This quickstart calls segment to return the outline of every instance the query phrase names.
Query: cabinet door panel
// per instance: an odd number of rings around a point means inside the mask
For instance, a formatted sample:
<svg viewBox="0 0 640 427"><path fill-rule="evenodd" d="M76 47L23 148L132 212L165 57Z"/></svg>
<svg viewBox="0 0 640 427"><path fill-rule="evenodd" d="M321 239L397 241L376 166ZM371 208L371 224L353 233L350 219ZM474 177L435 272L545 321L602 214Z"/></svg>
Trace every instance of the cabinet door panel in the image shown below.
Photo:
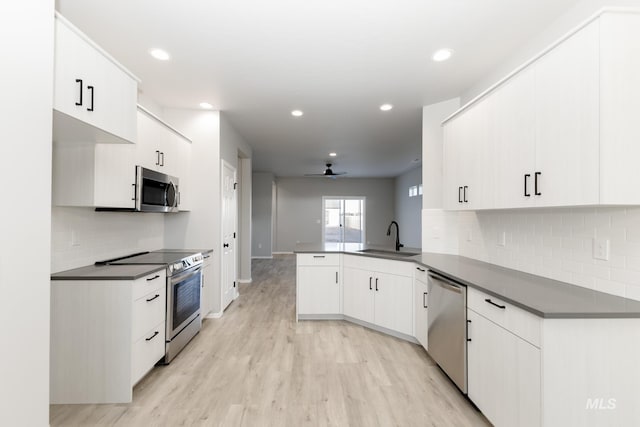
<svg viewBox="0 0 640 427"><path fill-rule="evenodd" d="M137 164L146 168L163 172L159 162L160 158L158 153L164 148L166 135L157 121L139 110L137 116L138 143L136 144L137 150Z"/></svg>
<svg viewBox="0 0 640 427"><path fill-rule="evenodd" d="M338 281L338 267L317 267L299 266L298 271L298 314L336 314L340 313L340 287Z"/></svg>
<svg viewBox="0 0 640 427"><path fill-rule="evenodd" d="M535 87L534 74L531 67L524 70L490 95L491 99L489 106L488 137L495 148L494 153L494 208L509 208L534 206L533 185L535 158ZM531 196L525 196L524 185L525 174L532 175L528 180L528 192Z"/></svg>
<svg viewBox="0 0 640 427"><path fill-rule="evenodd" d="M459 193L461 179L458 175L459 173L460 152L459 148L461 135L460 134L460 118L456 118L445 124L444 131L443 158L443 205L445 210L459 210L463 208L460 202Z"/></svg>
<svg viewBox="0 0 640 427"><path fill-rule="evenodd" d="M491 99L487 98L473 106L460 117L459 130L460 139L458 143L459 166L458 174L462 188L462 209L490 209L493 205L493 170L492 166L493 158L491 146L488 137L488 112Z"/></svg>
<svg viewBox="0 0 640 427"><path fill-rule="evenodd" d="M102 207L127 208L135 208L135 190L134 186L135 182L135 159L136 147L131 144L96 144L95 149L95 206Z"/></svg>
<svg viewBox="0 0 640 427"><path fill-rule="evenodd" d="M596 20L537 61L535 67L536 106L535 110L536 124L536 162L535 171L542 173L538 178L539 191L542 195L534 197L538 206L564 206L597 204L599 199L599 24Z"/></svg>
<svg viewBox="0 0 640 427"><path fill-rule="evenodd" d="M428 297L427 284L420 280L414 280L414 316L415 320L414 327L414 333L416 338L424 348L428 350L428 317L427 313L428 307Z"/></svg>
<svg viewBox="0 0 640 427"><path fill-rule="evenodd" d="M344 309L344 315L372 323L374 322L374 291L369 289L369 281L371 281L373 289L373 274L363 270L346 267L343 270L343 281L344 295L343 299Z"/></svg>

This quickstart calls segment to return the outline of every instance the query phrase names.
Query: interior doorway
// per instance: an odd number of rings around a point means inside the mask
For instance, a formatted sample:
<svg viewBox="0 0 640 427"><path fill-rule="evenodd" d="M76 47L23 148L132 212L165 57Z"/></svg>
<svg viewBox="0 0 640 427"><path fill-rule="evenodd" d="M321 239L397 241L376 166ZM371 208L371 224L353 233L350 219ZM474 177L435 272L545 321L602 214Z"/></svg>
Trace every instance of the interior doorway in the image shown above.
<svg viewBox="0 0 640 427"><path fill-rule="evenodd" d="M363 197L335 197L323 196L323 202L322 237L323 243L365 243L365 211L366 199Z"/></svg>
<svg viewBox="0 0 640 427"><path fill-rule="evenodd" d="M237 279L236 236L237 223L236 170L235 168L223 160L222 163L222 237L223 245L222 252L221 273L222 311L237 297Z"/></svg>

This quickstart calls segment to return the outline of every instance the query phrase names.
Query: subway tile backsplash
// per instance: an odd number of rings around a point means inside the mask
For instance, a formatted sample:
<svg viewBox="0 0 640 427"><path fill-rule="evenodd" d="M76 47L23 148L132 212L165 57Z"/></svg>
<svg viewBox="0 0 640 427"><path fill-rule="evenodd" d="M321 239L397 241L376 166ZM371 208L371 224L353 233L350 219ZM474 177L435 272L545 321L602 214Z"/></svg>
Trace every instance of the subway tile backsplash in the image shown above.
<svg viewBox="0 0 640 427"><path fill-rule="evenodd" d="M521 210L460 212L458 219L458 240L459 254L468 257L620 296L640 300L640 207L593 207L587 208L532 209ZM594 239L609 240L609 260L600 260L594 258Z"/></svg>
<svg viewBox="0 0 640 427"><path fill-rule="evenodd" d="M101 212L96 212L90 208L52 207L52 239L51 258L52 273L92 264L98 260L106 259L141 251L162 249L164 242L164 214L148 213Z"/></svg>

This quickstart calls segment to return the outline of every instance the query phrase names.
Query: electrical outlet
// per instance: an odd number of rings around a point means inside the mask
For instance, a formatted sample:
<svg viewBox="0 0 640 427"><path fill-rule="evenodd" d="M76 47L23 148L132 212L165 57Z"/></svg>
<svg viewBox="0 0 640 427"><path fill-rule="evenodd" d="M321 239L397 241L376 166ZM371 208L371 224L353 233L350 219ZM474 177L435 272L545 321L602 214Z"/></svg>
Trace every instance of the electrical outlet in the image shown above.
<svg viewBox="0 0 640 427"><path fill-rule="evenodd" d="M609 261L610 243L610 239L601 239L593 238L593 258L595 259Z"/></svg>
<svg viewBox="0 0 640 427"><path fill-rule="evenodd" d="M258 249L262 249L262 245L260 242L258 245Z"/></svg>
<svg viewBox="0 0 640 427"><path fill-rule="evenodd" d="M506 246L506 232L504 231L502 231L498 233L497 240L497 245L502 247Z"/></svg>

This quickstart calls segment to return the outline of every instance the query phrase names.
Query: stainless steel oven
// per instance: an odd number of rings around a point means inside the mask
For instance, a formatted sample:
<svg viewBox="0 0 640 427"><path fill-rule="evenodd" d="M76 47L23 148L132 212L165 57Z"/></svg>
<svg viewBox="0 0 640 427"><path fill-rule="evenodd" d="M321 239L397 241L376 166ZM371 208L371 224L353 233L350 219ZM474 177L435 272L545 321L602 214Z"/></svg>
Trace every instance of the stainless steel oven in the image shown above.
<svg viewBox="0 0 640 427"><path fill-rule="evenodd" d="M167 277L167 283L166 341L167 341L164 363L169 363L201 328L200 303L200 293L202 282L202 264L197 265Z"/></svg>

